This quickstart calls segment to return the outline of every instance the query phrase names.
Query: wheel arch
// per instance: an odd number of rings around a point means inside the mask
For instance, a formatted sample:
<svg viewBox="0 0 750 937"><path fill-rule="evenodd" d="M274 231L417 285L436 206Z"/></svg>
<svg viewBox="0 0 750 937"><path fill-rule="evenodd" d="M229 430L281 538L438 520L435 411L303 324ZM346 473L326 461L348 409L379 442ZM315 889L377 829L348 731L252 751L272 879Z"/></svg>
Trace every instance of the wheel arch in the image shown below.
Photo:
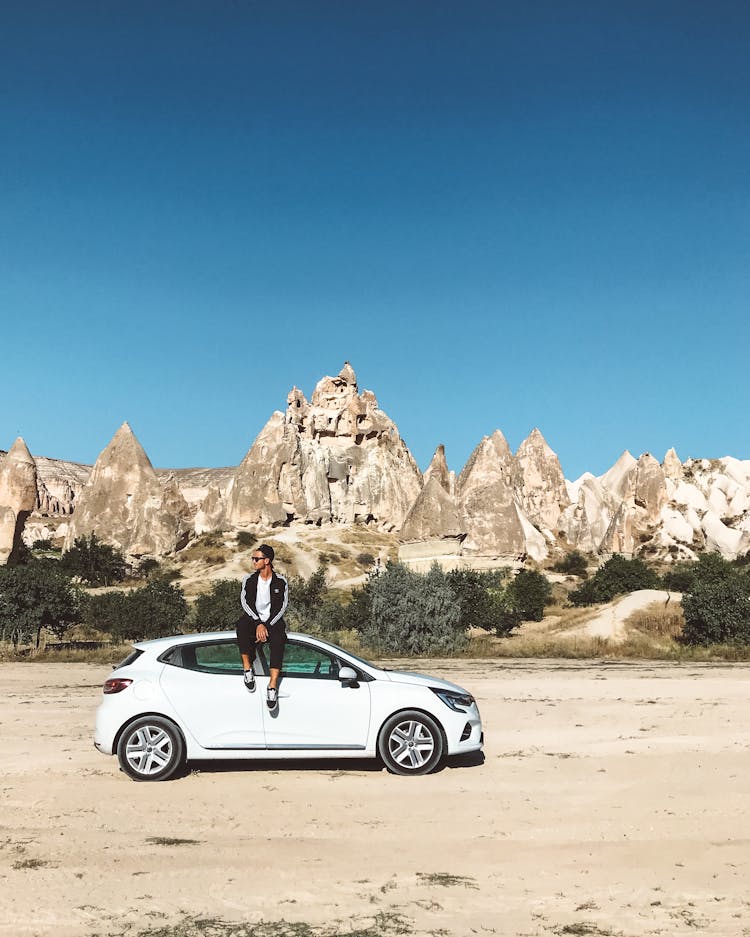
<svg viewBox="0 0 750 937"><path fill-rule="evenodd" d="M448 745L447 735L443 723L435 714L424 708L419 706L404 706L386 715L378 728L375 739L375 748L377 753L384 726L387 722L394 717L402 713L415 712L427 716L436 723L441 734L444 747L446 754Z"/></svg>
<svg viewBox="0 0 750 937"><path fill-rule="evenodd" d="M112 749L114 754L117 754L118 745L122 736L132 724L143 718L156 717L163 719L171 723L179 733L182 740L184 750L187 755L187 744L186 733L176 720L170 716L157 711L151 712L144 712L134 715L124 722L117 732L114 739Z"/></svg>

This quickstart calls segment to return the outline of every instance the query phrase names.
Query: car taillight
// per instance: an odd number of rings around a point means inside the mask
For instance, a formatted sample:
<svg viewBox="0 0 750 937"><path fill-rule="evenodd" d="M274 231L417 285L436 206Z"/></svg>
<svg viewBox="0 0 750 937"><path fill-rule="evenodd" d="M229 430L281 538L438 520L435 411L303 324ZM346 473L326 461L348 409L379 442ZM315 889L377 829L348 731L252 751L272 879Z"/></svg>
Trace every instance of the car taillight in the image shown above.
<svg viewBox="0 0 750 937"><path fill-rule="evenodd" d="M113 678L105 681L103 688L103 692L105 695L118 693L125 689L132 684L133 680L122 678Z"/></svg>

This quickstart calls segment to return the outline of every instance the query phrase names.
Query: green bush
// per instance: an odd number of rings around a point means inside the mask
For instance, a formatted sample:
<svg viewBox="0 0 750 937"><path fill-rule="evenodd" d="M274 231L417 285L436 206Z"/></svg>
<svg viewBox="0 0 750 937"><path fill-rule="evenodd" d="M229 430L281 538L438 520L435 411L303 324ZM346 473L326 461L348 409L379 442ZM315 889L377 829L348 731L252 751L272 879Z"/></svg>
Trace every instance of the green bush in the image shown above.
<svg viewBox="0 0 750 937"><path fill-rule="evenodd" d="M688 571L692 578L684 592L682 602L685 621L681 639L684 643L694 645L727 644L750 645L750 575L741 567L727 561L717 554L704 554Z"/></svg>
<svg viewBox="0 0 750 937"><path fill-rule="evenodd" d="M573 605L582 606L608 602L619 595L643 589L660 588L661 582L657 574L640 559L627 559L616 553L611 559L601 566L591 578L570 594L570 600Z"/></svg>
<svg viewBox="0 0 750 937"><path fill-rule="evenodd" d="M163 580L153 580L141 588L128 592L111 592L89 597L86 612L86 623L108 634L114 644L128 640L137 641L175 634L182 632L187 622L188 606L181 589Z"/></svg>
<svg viewBox="0 0 750 937"><path fill-rule="evenodd" d="M55 546L51 538L42 538L34 541L31 548L34 552L60 552L59 548Z"/></svg>
<svg viewBox="0 0 750 937"><path fill-rule="evenodd" d="M34 641L39 646L43 629L61 638L70 627L83 621L82 593L61 570L56 560L41 560L25 566L0 567L0 639L12 642L15 647Z"/></svg>
<svg viewBox="0 0 750 937"><path fill-rule="evenodd" d="M237 535L237 545L244 548L252 548L256 541L256 539L254 535L248 531L239 531Z"/></svg>
<svg viewBox="0 0 750 937"><path fill-rule="evenodd" d="M135 639L135 635L131 633L131 624L130 609L128 601L131 594L119 591L115 591L86 596L84 620L87 629L102 632L108 635L113 643L119 643L130 638Z"/></svg>
<svg viewBox="0 0 750 937"><path fill-rule="evenodd" d="M464 647L469 639L459 628L460 607L443 571L435 564L426 575L420 575L395 562L388 565L383 573L372 578L369 583L370 607L368 618L359 631L366 645L383 654L405 655L450 654Z"/></svg>
<svg viewBox="0 0 750 937"><path fill-rule="evenodd" d="M134 572L138 579L149 579L159 575L161 568L160 563L154 557L145 557L139 564Z"/></svg>
<svg viewBox="0 0 750 937"><path fill-rule="evenodd" d="M585 557L577 550L573 550L552 566L553 570L568 575L574 575L583 579L587 578L587 562Z"/></svg>
<svg viewBox="0 0 750 937"><path fill-rule="evenodd" d="M521 569L505 589L504 602L505 609L510 613L520 616L520 620L533 621L541 621L544 616L544 609L551 599L552 591L551 584L544 575L537 571Z"/></svg>
<svg viewBox="0 0 750 937"><path fill-rule="evenodd" d="M446 580L454 595L460 611L457 627L464 632L473 627L501 634L507 634L515 625L508 623L504 599L505 585L510 570L505 569L486 571L479 571L467 569L455 569L446 573Z"/></svg>
<svg viewBox="0 0 750 937"><path fill-rule="evenodd" d="M84 536L75 539L73 547L62 555L60 562L63 569L73 576L77 577L94 586L105 586L120 582L125 578L127 571L127 564L123 555L110 545L100 541L94 532L88 538Z"/></svg>
<svg viewBox="0 0 750 937"><path fill-rule="evenodd" d="M241 586L240 581L230 580L219 580L214 583L210 591L199 595L192 607L191 616L192 627L199 632L228 630L233 628L242 611L240 600Z"/></svg>

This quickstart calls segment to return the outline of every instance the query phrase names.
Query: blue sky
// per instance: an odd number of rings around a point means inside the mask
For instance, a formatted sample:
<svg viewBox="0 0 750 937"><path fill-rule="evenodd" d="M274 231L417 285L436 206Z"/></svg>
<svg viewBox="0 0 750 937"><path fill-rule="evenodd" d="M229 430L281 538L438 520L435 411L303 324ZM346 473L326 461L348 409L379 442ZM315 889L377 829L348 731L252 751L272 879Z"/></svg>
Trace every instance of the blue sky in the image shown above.
<svg viewBox="0 0 750 937"><path fill-rule="evenodd" d="M156 466L235 465L294 383L309 396L319 376L336 373L347 358L396 424L423 469L440 442L458 471L482 436L500 427L513 448L537 425L558 454L567 477L606 471L624 448L661 456L673 444L681 457L750 456L748 375L750 268L750 7L744 2L465 2L241 2L7 1L0 36L0 350L0 449L22 433L34 453L91 462L127 418Z"/></svg>

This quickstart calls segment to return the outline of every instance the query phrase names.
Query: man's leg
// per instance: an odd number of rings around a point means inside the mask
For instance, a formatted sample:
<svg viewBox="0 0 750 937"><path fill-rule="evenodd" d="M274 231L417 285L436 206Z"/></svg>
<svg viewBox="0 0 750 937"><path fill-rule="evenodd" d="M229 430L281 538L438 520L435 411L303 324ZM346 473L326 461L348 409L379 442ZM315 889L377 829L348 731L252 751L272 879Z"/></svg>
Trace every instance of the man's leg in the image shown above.
<svg viewBox="0 0 750 937"><path fill-rule="evenodd" d="M267 701L268 707L274 709L278 701L278 686L283 660L283 653L286 641L286 633L282 623L269 628L270 662L270 677L268 686Z"/></svg>
<svg viewBox="0 0 750 937"><path fill-rule="evenodd" d="M253 670L253 661L256 649L255 634L255 626L253 620L244 612L236 624L236 631L243 668L245 685L252 693L255 689L255 680Z"/></svg>

